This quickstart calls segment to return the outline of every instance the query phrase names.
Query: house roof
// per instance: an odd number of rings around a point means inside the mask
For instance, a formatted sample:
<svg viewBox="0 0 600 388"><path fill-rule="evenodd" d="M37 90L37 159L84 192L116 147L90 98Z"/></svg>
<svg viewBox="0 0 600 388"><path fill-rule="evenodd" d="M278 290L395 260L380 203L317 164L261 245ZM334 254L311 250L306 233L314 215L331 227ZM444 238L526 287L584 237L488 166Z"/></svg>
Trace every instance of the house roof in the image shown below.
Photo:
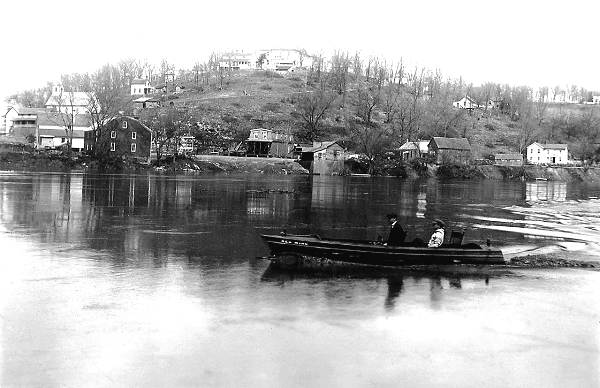
<svg viewBox="0 0 600 388"><path fill-rule="evenodd" d="M328 141L326 142L321 142L316 144L318 145L313 144L313 146L309 148L303 150L302 152L308 152L312 153L316 152L321 151L330 147L335 144L337 144L337 141Z"/></svg>
<svg viewBox="0 0 600 388"><path fill-rule="evenodd" d="M147 130L150 133L152 133L151 129L149 128L139 120L136 119L130 116L120 115L120 116L113 118L106 123L105 126L106 126L111 122L115 120L120 120L127 119L128 121L132 121L138 123L139 123L142 128Z"/></svg>
<svg viewBox="0 0 600 388"><path fill-rule="evenodd" d="M430 142L434 142L437 146L438 149L444 149L465 150L471 150L471 146L466 138L455 138L437 137L433 137Z"/></svg>
<svg viewBox="0 0 600 388"><path fill-rule="evenodd" d="M55 112L39 112L37 116L37 123L40 127L43 126L63 126L67 123L71 121L67 114ZM91 127L91 117L88 115L75 115L74 119L74 127Z"/></svg>
<svg viewBox="0 0 600 388"><path fill-rule="evenodd" d="M40 137L67 137L64 129L40 129L39 134ZM84 138L84 131L75 129L74 131L73 129L73 138Z"/></svg>
<svg viewBox="0 0 600 388"><path fill-rule="evenodd" d="M20 115L35 115L41 112L45 112L47 110L44 108L34 108L24 107L20 107L18 108L14 108L16 112Z"/></svg>
<svg viewBox="0 0 600 388"><path fill-rule="evenodd" d="M141 97L132 101L135 103L153 102L160 102L160 100L156 98L152 97Z"/></svg>
<svg viewBox="0 0 600 388"><path fill-rule="evenodd" d="M567 145L565 144L545 144L541 146L545 149L567 149Z"/></svg>
<svg viewBox="0 0 600 388"><path fill-rule="evenodd" d="M419 145L415 142L411 141L407 141L398 149L401 150L406 150L419 149Z"/></svg>
<svg viewBox="0 0 600 388"><path fill-rule="evenodd" d="M521 160L523 159L523 155L519 153L505 153L503 154L496 154L494 155L495 159L512 160L517 160L515 159Z"/></svg>
<svg viewBox="0 0 600 388"><path fill-rule="evenodd" d="M138 85L140 84L145 85L147 81L148 82L146 79L136 79L132 80L131 84L133 85L135 85L133 84Z"/></svg>
<svg viewBox="0 0 600 388"><path fill-rule="evenodd" d="M48 106L56 106L60 105L65 106L71 106L71 101L74 106L87 106L89 103L89 96L84 92L65 92L61 94L54 93L50 96L45 105ZM72 102L71 100L71 94L72 95Z"/></svg>

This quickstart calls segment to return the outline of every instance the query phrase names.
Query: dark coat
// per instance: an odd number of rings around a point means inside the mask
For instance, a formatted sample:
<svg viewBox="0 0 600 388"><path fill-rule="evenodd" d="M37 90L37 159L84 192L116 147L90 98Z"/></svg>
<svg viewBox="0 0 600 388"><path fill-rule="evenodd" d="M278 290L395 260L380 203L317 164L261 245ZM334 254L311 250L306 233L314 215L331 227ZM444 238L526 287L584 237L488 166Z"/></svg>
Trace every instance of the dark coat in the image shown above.
<svg viewBox="0 0 600 388"><path fill-rule="evenodd" d="M396 222L392 228L391 228L387 243L389 246L393 246L402 244L404 242L406 235L406 233L401 226L399 222Z"/></svg>

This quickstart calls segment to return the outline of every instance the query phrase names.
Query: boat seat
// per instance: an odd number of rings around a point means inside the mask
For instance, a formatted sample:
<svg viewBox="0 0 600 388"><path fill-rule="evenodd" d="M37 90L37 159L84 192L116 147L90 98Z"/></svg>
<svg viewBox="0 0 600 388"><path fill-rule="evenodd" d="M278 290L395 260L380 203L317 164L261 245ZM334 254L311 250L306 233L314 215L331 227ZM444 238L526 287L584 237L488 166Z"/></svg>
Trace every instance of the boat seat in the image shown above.
<svg viewBox="0 0 600 388"><path fill-rule="evenodd" d="M450 236L449 245L454 246L461 246L463 241L464 236L464 232L462 231L452 231Z"/></svg>

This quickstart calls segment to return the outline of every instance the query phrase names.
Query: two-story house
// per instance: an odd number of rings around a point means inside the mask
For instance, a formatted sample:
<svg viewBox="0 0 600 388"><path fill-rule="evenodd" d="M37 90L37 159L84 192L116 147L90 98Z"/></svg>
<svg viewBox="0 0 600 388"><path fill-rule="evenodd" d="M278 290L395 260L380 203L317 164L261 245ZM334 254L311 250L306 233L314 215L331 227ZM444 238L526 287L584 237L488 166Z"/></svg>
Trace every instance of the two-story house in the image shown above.
<svg viewBox="0 0 600 388"><path fill-rule="evenodd" d="M130 91L131 96L144 96L155 93L155 88L151 85L149 81L145 79L135 79L131 82Z"/></svg>
<svg viewBox="0 0 600 388"><path fill-rule="evenodd" d="M535 142L527 147L527 162L533 164L568 164L568 148L566 144L542 144Z"/></svg>

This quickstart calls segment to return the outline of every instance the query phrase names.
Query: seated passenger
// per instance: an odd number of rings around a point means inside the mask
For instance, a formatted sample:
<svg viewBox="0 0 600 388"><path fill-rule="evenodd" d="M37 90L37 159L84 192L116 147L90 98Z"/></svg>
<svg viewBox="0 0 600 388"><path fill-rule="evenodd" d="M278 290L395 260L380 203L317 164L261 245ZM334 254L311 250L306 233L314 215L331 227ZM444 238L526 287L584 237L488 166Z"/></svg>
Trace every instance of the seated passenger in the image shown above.
<svg viewBox="0 0 600 388"><path fill-rule="evenodd" d="M406 233L401 226L397 221L397 213L389 213L387 217L391 225L390 232L387 241L384 245L392 246L396 246L400 245L405 241Z"/></svg>
<svg viewBox="0 0 600 388"><path fill-rule="evenodd" d="M436 228L429 241L428 246L430 248L435 248L439 247L443 244L444 240L444 236L445 232L444 231L445 224L442 220L437 219L433 221L433 226Z"/></svg>

